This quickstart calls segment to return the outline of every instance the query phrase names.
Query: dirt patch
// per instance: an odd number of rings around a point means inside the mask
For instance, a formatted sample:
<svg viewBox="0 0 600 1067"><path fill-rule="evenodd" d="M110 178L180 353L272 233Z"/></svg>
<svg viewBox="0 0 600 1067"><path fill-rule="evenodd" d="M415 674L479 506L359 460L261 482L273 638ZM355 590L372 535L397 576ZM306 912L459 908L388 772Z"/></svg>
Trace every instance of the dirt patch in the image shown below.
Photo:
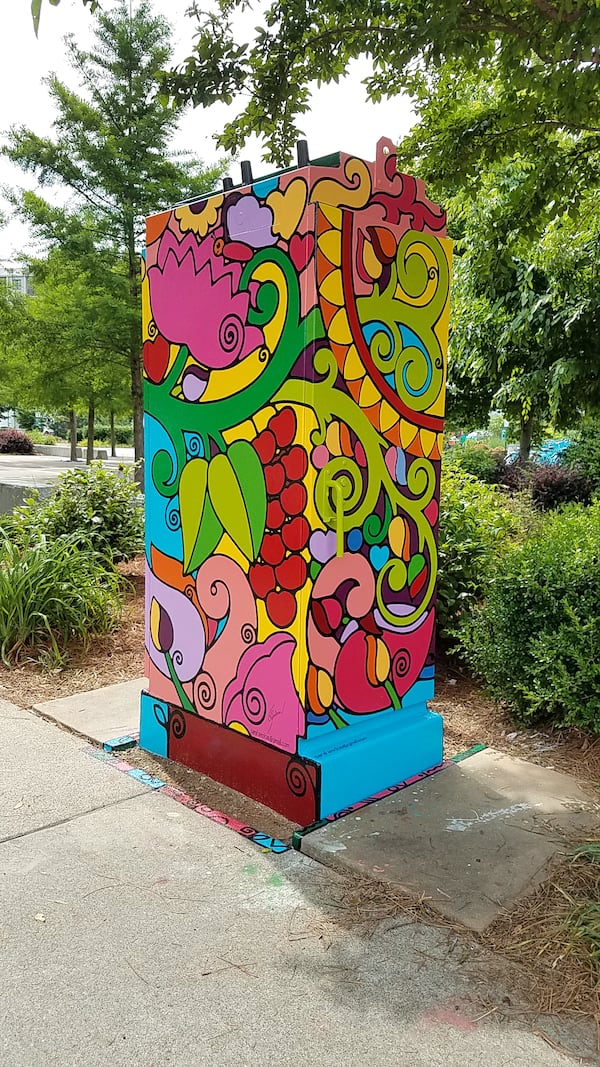
<svg viewBox="0 0 600 1067"><path fill-rule="evenodd" d="M289 844L293 833L300 827L274 811L226 786L194 770L136 748L123 753L123 759L184 792L194 800L196 804L204 804L218 812L225 813L227 817Z"/></svg>

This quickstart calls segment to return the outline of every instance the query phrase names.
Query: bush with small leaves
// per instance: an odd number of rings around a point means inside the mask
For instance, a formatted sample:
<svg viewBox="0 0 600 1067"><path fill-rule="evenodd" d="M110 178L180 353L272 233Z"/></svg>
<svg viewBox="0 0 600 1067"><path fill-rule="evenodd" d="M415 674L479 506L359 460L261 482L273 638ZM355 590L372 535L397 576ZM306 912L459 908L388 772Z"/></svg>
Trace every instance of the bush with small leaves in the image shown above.
<svg viewBox="0 0 600 1067"><path fill-rule="evenodd" d="M444 466L453 468L458 467L462 470L474 476L484 483L493 484L499 482L505 463L505 453L503 448L491 448L485 443L466 442L465 444L446 449L444 453Z"/></svg>
<svg viewBox="0 0 600 1067"><path fill-rule="evenodd" d="M505 505L498 490L482 483L474 476L458 468L445 468L442 475L439 526L439 561L437 607L438 631L444 641L451 639L462 616L468 613L482 598L494 574L498 559L506 549L509 538L517 536L518 521Z"/></svg>
<svg viewBox="0 0 600 1067"><path fill-rule="evenodd" d="M0 429L0 453L7 454L14 454L29 455L33 453L33 444L29 436L23 431L16 429Z"/></svg>
<svg viewBox="0 0 600 1067"><path fill-rule="evenodd" d="M577 433L575 440L565 452L563 459L565 465L578 471L590 479L595 491L600 490L600 417L582 426Z"/></svg>
<svg viewBox="0 0 600 1067"><path fill-rule="evenodd" d="M544 465L534 466L531 470L529 484L533 505L540 510L545 511L552 510L569 503L589 503L591 499L593 490L593 482L579 468L564 466L561 462L554 465Z"/></svg>
<svg viewBox="0 0 600 1067"><path fill-rule="evenodd" d="M4 529L15 543L29 543L38 535L45 535L49 541L64 536L72 537L84 544L89 544L104 557L116 562L130 558L141 550L143 545L143 511L138 488L132 478L130 470L112 471L98 461L86 467L71 469L60 475L49 497L41 499L35 494L3 522Z"/></svg>
<svg viewBox="0 0 600 1067"><path fill-rule="evenodd" d="M469 666L485 681L492 694L506 703L521 721L546 720L557 726L572 725L600 731L600 500L590 506L572 505L544 517L542 528L520 545L512 545L496 563L496 573L489 585L485 601L462 622L457 640Z"/></svg>

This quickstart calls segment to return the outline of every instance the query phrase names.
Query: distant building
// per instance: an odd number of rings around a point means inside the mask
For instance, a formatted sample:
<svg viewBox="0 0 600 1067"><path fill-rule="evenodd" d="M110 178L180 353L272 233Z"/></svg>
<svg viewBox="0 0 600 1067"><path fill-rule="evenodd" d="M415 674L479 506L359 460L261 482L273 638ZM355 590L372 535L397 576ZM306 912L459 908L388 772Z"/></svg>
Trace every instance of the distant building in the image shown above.
<svg viewBox="0 0 600 1067"><path fill-rule="evenodd" d="M21 263L2 260L0 263L0 287L4 289L11 289L22 294L26 294L31 293L27 268Z"/></svg>

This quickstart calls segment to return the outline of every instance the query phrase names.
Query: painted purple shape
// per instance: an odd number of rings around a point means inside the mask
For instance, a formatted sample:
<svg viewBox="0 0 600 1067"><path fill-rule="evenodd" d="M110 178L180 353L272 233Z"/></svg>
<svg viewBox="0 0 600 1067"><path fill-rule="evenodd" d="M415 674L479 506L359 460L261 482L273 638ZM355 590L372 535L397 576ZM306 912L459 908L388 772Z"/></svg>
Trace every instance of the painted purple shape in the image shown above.
<svg viewBox="0 0 600 1067"><path fill-rule="evenodd" d="M291 669L291 660L296 644L293 637L286 633L271 634L264 643L251 646L240 659L235 677L225 690L223 697L223 720L226 725L239 724L252 736L285 751L292 753L296 751L298 737L304 734L304 713L294 686Z"/></svg>
<svg viewBox="0 0 600 1067"><path fill-rule="evenodd" d="M184 374L181 382L183 394L186 400L193 402L197 401L203 394L207 386L208 378L208 374L199 367L189 367Z"/></svg>
<svg viewBox="0 0 600 1067"><path fill-rule="evenodd" d="M169 651L178 677L181 682L191 681L199 671L203 661L205 652L205 640L202 622L194 605L184 593L163 583L147 566L146 573L146 605L145 614L146 648L151 659L160 672L168 678L170 674L164 654L155 647L150 632L150 611L153 598L168 615L171 622L173 631L173 641Z"/></svg>
<svg viewBox="0 0 600 1067"><path fill-rule="evenodd" d="M414 622L407 626L400 626L396 627L385 620L376 606L374 613L374 619L381 628L390 632L405 634L413 632L417 630L424 625L429 615L429 611L427 611ZM400 619L414 611L414 605L399 603L389 603L385 605L389 611Z"/></svg>
<svg viewBox="0 0 600 1067"><path fill-rule="evenodd" d="M309 549L311 554L314 559L321 563L325 563L335 556L336 552L336 533L331 530L326 531L318 530L311 535L309 543Z"/></svg>
<svg viewBox="0 0 600 1067"><path fill-rule="evenodd" d="M278 238L272 231L272 225L274 218L272 211L268 206L261 206L256 198L252 195L244 195L227 209L227 230L232 241L241 241L253 248L267 247L276 244Z"/></svg>

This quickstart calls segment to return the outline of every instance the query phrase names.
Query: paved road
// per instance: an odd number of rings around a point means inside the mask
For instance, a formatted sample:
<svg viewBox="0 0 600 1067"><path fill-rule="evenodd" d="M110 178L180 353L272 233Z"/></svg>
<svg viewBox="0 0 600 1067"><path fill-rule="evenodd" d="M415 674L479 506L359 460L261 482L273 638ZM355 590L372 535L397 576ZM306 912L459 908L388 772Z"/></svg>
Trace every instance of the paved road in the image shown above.
<svg viewBox="0 0 600 1067"><path fill-rule="evenodd" d="M274 856L83 753L81 741L27 712L0 701L0 1061L3 1067L169 1067L286 1065L332 1067L559 1067L571 1061L533 1033L531 1021L520 1015L503 1023L491 1008L515 997L509 978L496 961L464 940L398 916L364 926L355 923L344 878L295 852Z"/></svg>

